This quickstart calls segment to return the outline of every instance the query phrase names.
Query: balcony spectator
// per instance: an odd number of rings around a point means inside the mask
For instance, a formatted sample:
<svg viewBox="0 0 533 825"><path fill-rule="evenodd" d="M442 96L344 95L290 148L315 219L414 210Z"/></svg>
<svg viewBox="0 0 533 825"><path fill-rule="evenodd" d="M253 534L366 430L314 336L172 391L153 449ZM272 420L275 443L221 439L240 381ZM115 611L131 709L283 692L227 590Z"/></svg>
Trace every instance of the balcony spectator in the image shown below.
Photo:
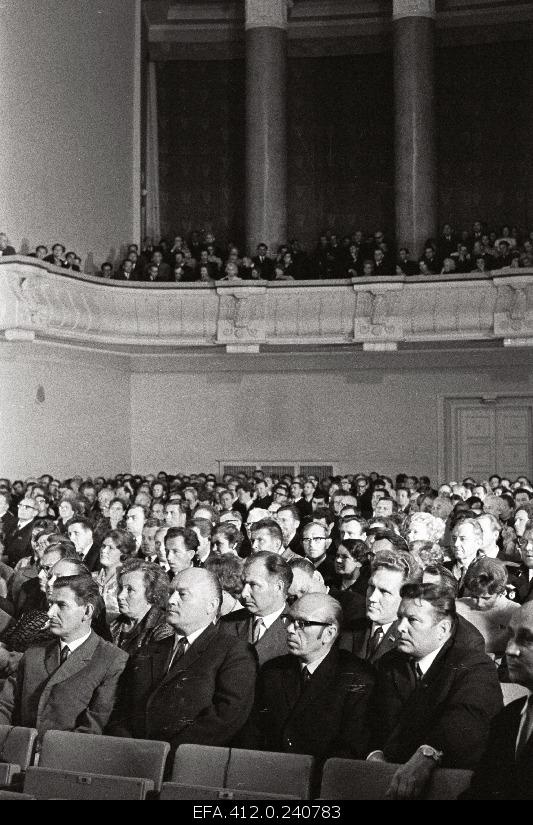
<svg viewBox="0 0 533 825"><path fill-rule="evenodd" d="M66 249L65 246L57 242L52 248L52 253L44 258L45 261L52 264L57 267L61 268L65 268L65 262L64 257Z"/></svg>
<svg viewBox="0 0 533 825"><path fill-rule="evenodd" d="M12 256L16 254L15 248L8 243L8 239L7 234L2 232L0 235L0 256Z"/></svg>

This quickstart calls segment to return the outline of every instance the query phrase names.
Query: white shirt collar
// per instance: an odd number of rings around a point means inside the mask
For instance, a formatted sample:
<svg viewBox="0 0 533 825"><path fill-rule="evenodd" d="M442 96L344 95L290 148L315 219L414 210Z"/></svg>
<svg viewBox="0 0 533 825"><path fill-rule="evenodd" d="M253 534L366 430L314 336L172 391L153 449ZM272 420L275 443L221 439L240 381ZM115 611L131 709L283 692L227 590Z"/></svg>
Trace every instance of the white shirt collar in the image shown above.
<svg viewBox="0 0 533 825"><path fill-rule="evenodd" d="M181 633L175 633L175 639L178 640L183 638L187 638L187 645L191 646L195 640L213 623L209 621L209 623L203 626L199 629L185 636Z"/></svg>
<svg viewBox="0 0 533 825"><path fill-rule="evenodd" d="M61 652L65 647L68 647L71 654L78 648L87 641L90 636L92 631L90 630L86 635L72 642L67 642L60 640L60 648Z"/></svg>
<svg viewBox="0 0 533 825"><path fill-rule="evenodd" d="M417 663L423 675L428 671L444 645L448 640L447 638L437 649L428 654L420 660Z"/></svg>
<svg viewBox="0 0 533 825"><path fill-rule="evenodd" d="M330 652L329 648L320 658L316 659L313 662L307 663L300 662L301 670L302 670L306 667L310 674L312 674L317 670L320 665Z"/></svg>
<svg viewBox="0 0 533 825"><path fill-rule="evenodd" d="M277 620L279 616L281 616L284 611L286 606L284 605L282 608L275 612L264 616L254 616L253 619L261 619L266 629L267 629Z"/></svg>
<svg viewBox="0 0 533 825"><path fill-rule="evenodd" d="M377 629L377 628L381 628L383 632L383 637L385 637L389 631L393 623L393 622L385 624L381 625L376 623L372 623L371 631L371 635L372 637Z"/></svg>

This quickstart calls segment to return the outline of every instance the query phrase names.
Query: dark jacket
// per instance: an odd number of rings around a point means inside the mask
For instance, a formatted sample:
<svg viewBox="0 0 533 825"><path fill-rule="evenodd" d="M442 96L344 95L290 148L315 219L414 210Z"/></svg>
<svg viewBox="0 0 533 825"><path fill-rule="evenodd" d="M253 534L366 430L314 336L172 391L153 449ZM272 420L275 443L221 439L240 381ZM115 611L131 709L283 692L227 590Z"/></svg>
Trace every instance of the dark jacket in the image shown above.
<svg viewBox="0 0 533 825"><path fill-rule="evenodd" d="M300 659L290 654L270 660L262 667L259 675L254 708L249 725L249 746L266 750L310 754L322 760L331 757L364 758L368 752L370 729L367 716L368 703L375 678L372 667L346 651L333 647L301 692L300 679Z"/></svg>
<svg viewBox="0 0 533 825"><path fill-rule="evenodd" d="M268 660L288 653L286 627L279 616L274 623L267 629L259 640L254 646L260 667ZM251 644L254 617L246 608L228 614L221 619L221 624L226 633L235 636L243 641Z"/></svg>
<svg viewBox="0 0 533 825"><path fill-rule="evenodd" d="M115 644L132 656L136 655L152 641L158 641L173 635L173 631L167 623L165 611L153 604L148 612L129 634L122 634L123 629L126 625L121 615L111 622L110 629L113 640Z"/></svg>
<svg viewBox="0 0 533 825"><path fill-rule="evenodd" d="M210 625L168 669L175 636L152 642L131 659L125 673L120 692L120 700L108 731L114 735L123 735L169 742L173 753L180 744L187 743L221 746L229 745L248 717L252 709L257 665L254 656L248 645L226 634L219 625Z"/></svg>
<svg viewBox="0 0 533 825"><path fill-rule="evenodd" d="M525 747L517 760L516 755L516 742L521 719L521 713L527 698L522 697L504 707L493 719L490 730L489 740L482 759L475 773L470 788L460 798L486 800L524 800L533 801L533 737L530 737Z"/></svg>
<svg viewBox="0 0 533 825"><path fill-rule="evenodd" d="M491 720L501 709L503 702L495 664L486 654L458 645L455 631L441 650L422 680L417 685L412 671L410 657L398 650L391 651L380 659L373 708L375 732L373 747L384 751L387 761L397 763L407 762L421 744L427 744L443 752L442 767L473 769L479 762L487 743Z"/></svg>

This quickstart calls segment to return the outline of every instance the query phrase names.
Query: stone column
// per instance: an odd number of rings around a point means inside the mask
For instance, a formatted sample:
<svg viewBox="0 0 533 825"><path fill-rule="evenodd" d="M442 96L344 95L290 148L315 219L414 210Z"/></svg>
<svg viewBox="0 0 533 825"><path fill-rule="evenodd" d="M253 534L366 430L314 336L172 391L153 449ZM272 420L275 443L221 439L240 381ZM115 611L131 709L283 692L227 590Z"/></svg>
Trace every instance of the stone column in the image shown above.
<svg viewBox="0 0 533 825"><path fill-rule="evenodd" d="M395 129L395 185L396 237L399 245L407 245L412 254L420 255L425 239L435 235L437 228L437 186L436 153L434 55L435 39L435 0L393 0L393 43L394 65Z"/></svg>
<svg viewBox="0 0 533 825"><path fill-rule="evenodd" d="M287 16L287 0L246 0L246 246L253 255L258 243L265 242L269 247L269 253L274 252L279 244L287 240Z"/></svg>

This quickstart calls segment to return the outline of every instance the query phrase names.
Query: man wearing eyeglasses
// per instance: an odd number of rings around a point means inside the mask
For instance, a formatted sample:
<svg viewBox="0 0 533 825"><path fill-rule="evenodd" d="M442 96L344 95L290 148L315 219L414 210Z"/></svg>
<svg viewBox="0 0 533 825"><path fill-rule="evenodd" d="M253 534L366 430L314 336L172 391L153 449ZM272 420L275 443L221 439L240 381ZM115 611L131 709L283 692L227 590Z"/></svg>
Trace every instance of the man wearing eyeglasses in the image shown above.
<svg viewBox="0 0 533 825"><path fill-rule="evenodd" d="M304 527L302 542L305 556L313 565L317 571L321 574L324 581L327 586L331 586L336 584L338 579L335 568L334 560L327 555L327 551L331 543L327 528L322 524L318 522L312 522Z"/></svg>
<svg viewBox="0 0 533 825"><path fill-rule="evenodd" d="M30 556L32 551L31 544L32 527L39 510L37 503L30 496L25 496L18 505L18 520L17 525L6 543L6 551L9 565L14 567L20 559Z"/></svg>
<svg viewBox="0 0 533 825"><path fill-rule="evenodd" d="M367 718L367 707L374 683L374 672L371 666L345 650L340 650L336 644L342 623L342 609L339 603L327 594L309 593L297 600L284 615L289 654L272 659L263 666L259 675L254 708L246 731L244 745L271 751L309 754L321 759L333 757L362 758L368 745L370 733Z"/></svg>

